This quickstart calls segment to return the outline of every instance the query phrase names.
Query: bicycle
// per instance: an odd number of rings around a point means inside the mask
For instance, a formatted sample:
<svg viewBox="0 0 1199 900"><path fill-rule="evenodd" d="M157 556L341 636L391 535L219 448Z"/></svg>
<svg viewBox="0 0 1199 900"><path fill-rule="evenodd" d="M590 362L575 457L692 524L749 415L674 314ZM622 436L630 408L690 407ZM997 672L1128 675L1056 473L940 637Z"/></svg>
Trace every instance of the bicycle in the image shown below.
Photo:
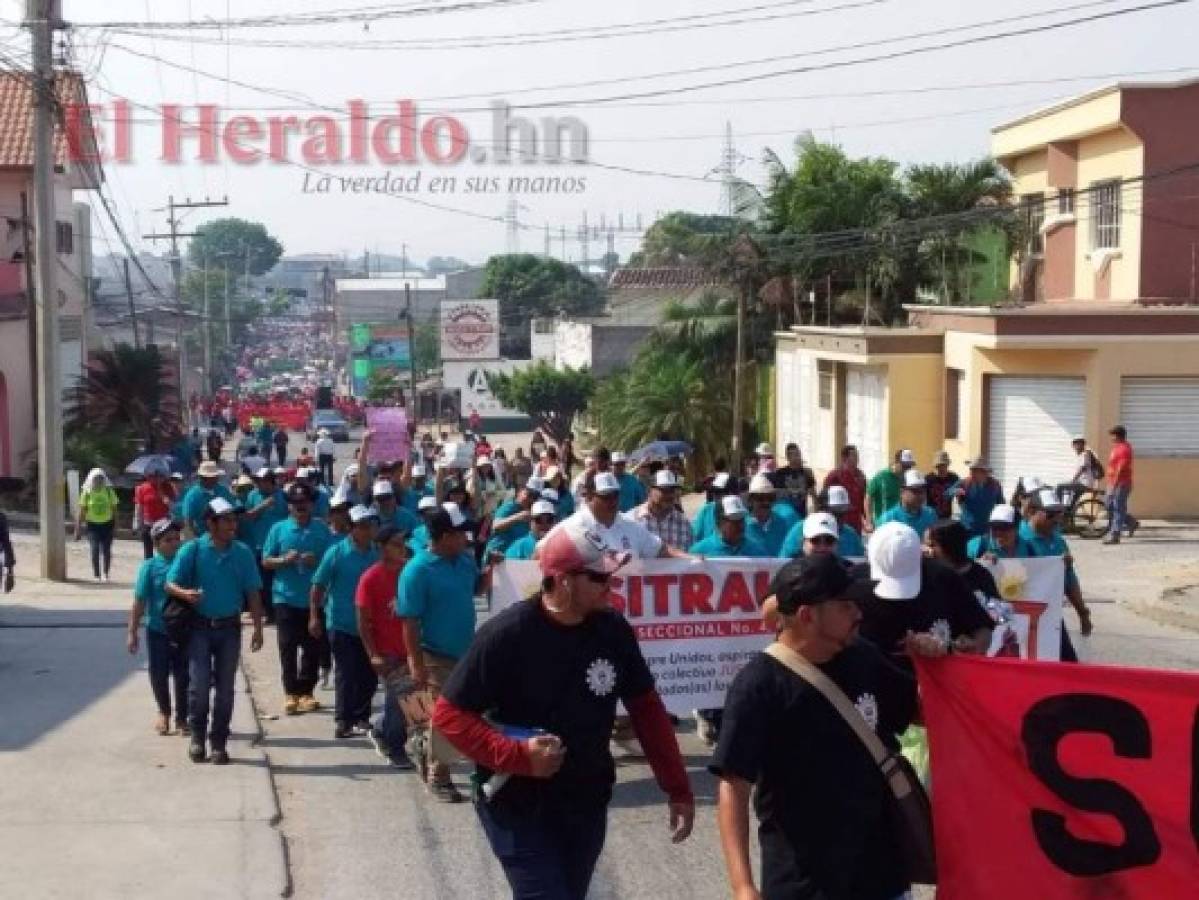
<svg viewBox="0 0 1199 900"><path fill-rule="evenodd" d="M1058 493L1066 507L1063 517L1062 528L1064 532L1075 534L1084 539L1088 540L1101 538L1108 533L1110 526L1110 517L1105 498L1105 491L1101 488L1088 488L1075 485L1063 485L1058 487Z"/></svg>

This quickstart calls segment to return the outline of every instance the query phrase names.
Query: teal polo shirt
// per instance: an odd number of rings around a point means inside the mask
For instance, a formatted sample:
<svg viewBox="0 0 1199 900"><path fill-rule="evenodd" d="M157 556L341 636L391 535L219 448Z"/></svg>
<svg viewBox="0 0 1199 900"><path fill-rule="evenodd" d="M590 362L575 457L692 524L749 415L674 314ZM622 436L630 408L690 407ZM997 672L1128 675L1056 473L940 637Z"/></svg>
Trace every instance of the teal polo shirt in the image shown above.
<svg viewBox="0 0 1199 900"><path fill-rule="evenodd" d="M1021 521L1019 528L1019 537L1027 543L1032 550L1032 555L1037 557L1048 556L1064 556L1070 554L1068 544L1056 528L1048 537L1042 537L1025 521ZM1065 570L1065 591L1074 588L1080 588L1080 583L1075 570L1072 564L1067 564Z"/></svg>
<svg viewBox="0 0 1199 900"><path fill-rule="evenodd" d="M783 544L793 525L791 521L771 513L764 524L751 515L747 521L746 530L746 536L764 547L767 551L769 556L778 556Z"/></svg>
<svg viewBox="0 0 1199 900"><path fill-rule="evenodd" d="M568 488L565 487L559 491L559 498L556 509L558 520L560 521L574 514L576 510L575 498Z"/></svg>
<svg viewBox="0 0 1199 900"><path fill-rule="evenodd" d="M645 502L647 495L645 487L637 477L627 471L619 476L620 489L619 498L619 508L621 512L626 512Z"/></svg>
<svg viewBox="0 0 1199 900"><path fill-rule="evenodd" d="M846 523L842 523L839 529L837 549L837 555L842 558L853 557L865 557L865 548L861 536L854 528ZM795 558L803 555L803 522L801 521L792 527L782 545L778 555L783 558Z"/></svg>
<svg viewBox="0 0 1199 900"><path fill-rule="evenodd" d="M399 617L420 619L422 648L438 655L458 659L464 655L473 638L476 620L474 593L480 573L473 554L469 550L453 558L445 558L429 551L422 551L406 564L399 578L397 603Z"/></svg>
<svg viewBox="0 0 1199 900"><path fill-rule="evenodd" d="M410 485L410 487L404 490L400 503L402 507L406 509L415 515L419 515L419 500L426 496L435 496L434 489L431 484L426 483L422 486Z"/></svg>
<svg viewBox="0 0 1199 900"><path fill-rule="evenodd" d="M527 521L514 524L502 531L494 532L488 542L486 549L488 553L493 552L504 553L512 544L530 533L529 523ZM522 509L516 499L510 499L501 504L494 513L493 522L515 515Z"/></svg>
<svg viewBox="0 0 1199 900"><path fill-rule="evenodd" d="M801 519L794 505L788 501L783 500L775 502L772 506L771 511L772 515L782 520L790 526L792 526Z"/></svg>
<svg viewBox="0 0 1199 900"><path fill-rule="evenodd" d="M210 536L206 534L183 545L173 561L168 576L168 581L184 588L203 590L203 595L196 609L199 615L210 618L224 618L241 614L245 605L246 593L261 590L262 584L258 566L253 553L244 543L234 540L223 551L215 547Z"/></svg>
<svg viewBox="0 0 1199 900"><path fill-rule="evenodd" d="M144 609L141 624L149 630L165 634L165 626L162 615L167 597L165 590L165 585L172 562L156 552L152 558L143 561L139 567L134 586L134 598L143 604Z"/></svg>
<svg viewBox="0 0 1199 900"><path fill-rule="evenodd" d="M228 488L218 482L212 491L205 490L201 483L197 482L188 489L183 498L180 511L182 516L197 535L202 535L206 532L205 515L208 503L219 496L227 501L232 505L236 505L236 501Z"/></svg>
<svg viewBox="0 0 1199 900"><path fill-rule="evenodd" d="M316 488L313 504L312 513L313 518L323 520L327 520L329 516L331 502L329 493L323 486Z"/></svg>
<svg viewBox="0 0 1199 900"><path fill-rule="evenodd" d="M300 608L308 608L310 589L315 571L334 539L332 533L326 524L315 517L305 526L301 527L294 518L290 517L277 523L270 529L262 550L263 557L280 557L295 549L301 554L314 553L318 563L307 565L299 561L274 570L271 602Z"/></svg>
<svg viewBox="0 0 1199 900"><path fill-rule="evenodd" d="M923 539L925 533L937 520L936 512L926 504L915 514L910 513L901 505L894 506L877 519L876 526L892 522L898 522L912 528Z"/></svg>
<svg viewBox="0 0 1199 900"><path fill-rule="evenodd" d="M282 490L277 489L270 494L273 501L271 506L264 510L255 518L249 520L248 530L253 542L252 546L255 551L261 553L265 543L267 536L274 525L288 518L288 507L286 497ZM253 509L268 498L257 488L251 491L246 504L246 509Z"/></svg>
<svg viewBox="0 0 1199 900"><path fill-rule="evenodd" d="M413 532L407 543L408 548L415 553L429 548L430 539L427 526L422 524Z"/></svg>
<svg viewBox="0 0 1199 900"><path fill-rule="evenodd" d="M325 610L326 626L328 630L358 636L357 618L354 599L358 583L363 573L381 557L373 543L367 551L359 550L354 544L352 538L347 536L329 546L312 579L312 583L326 590Z"/></svg>
<svg viewBox="0 0 1199 900"><path fill-rule="evenodd" d="M715 501L708 501L699 510L692 522L693 535L697 541L705 539L715 531Z"/></svg>
<svg viewBox="0 0 1199 900"><path fill-rule="evenodd" d="M724 542L719 533L715 533L695 543L689 549L688 553L709 557L769 557L774 555L766 551L765 547L748 536L743 537L741 543L735 546L730 545Z"/></svg>
<svg viewBox="0 0 1199 900"><path fill-rule="evenodd" d="M1037 555L1030 544L1020 536L1016 537L1013 553L1006 551L995 542L990 535L987 534L971 538L968 543L967 551L970 558L977 559L986 554L991 554L1000 559L1033 557Z"/></svg>
<svg viewBox="0 0 1199 900"><path fill-rule="evenodd" d="M422 524L421 518L410 510L397 503L395 508L390 517L385 517L376 504L371 507L379 517L381 527L385 525L391 525L408 535L413 534Z"/></svg>
<svg viewBox="0 0 1199 900"><path fill-rule="evenodd" d="M533 558L533 554L537 541L531 533L521 538L510 545L504 554L506 559L523 560L529 560Z"/></svg>

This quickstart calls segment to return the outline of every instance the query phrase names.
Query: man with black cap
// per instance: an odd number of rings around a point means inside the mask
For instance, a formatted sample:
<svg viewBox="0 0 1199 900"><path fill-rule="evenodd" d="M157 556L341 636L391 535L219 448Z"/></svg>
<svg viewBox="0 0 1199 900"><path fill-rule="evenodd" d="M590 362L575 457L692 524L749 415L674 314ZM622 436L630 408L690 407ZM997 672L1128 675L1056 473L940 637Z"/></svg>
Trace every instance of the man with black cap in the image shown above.
<svg viewBox="0 0 1199 900"><path fill-rule="evenodd" d="M457 504L445 503L428 518L429 546L409 560L399 578L397 612L404 622L404 642L409 655L409 669L415 687L436 696L471 643L476 623L474 596L481 583L481 573L468 540L469 521ZM464 799L452 782L448 765L454 756L439 734L428 727L428 721L409 721L408 756L419 768L433 797L446 802L459 802Z"/></svg>
<svg viewBox="0 0 1199 900"><path fill-rule="evenodd" d="M333 541L333 535L323 522L313 517L314 490L305 483L294 483L287 491L290 517L272 526L266 537L262 554L262 566L273 574L271 599L276 609L276 627L285 700L284 710L287 715L315 711L320 705L313 695L318 678L319 653L317 640L309 631L309 602L313 576L326 551Z"/></svg>
<svg viewBox="0 0 1199 900"><path fill-rule="evenodd" d="M735 678L727 694L721 735L709 769L718 779L718 826L734 898L853 898L857 900L894 900L910 889L903 861L894 838L890 790L876 763L830 701L794 668L816 670L847 698L882 742L892 750L918 710L915 680L891 664L873 645L856 639L862 615L855 598L861 588L832 555L819 555L795 560L778 571L771 585L780 623L777 643L748 662ZM749 802L752 791L760 827L762 891L755 889L749 855ZM907 640L909 652L938 656L946 651L940 642L925 635Z"/></svg>
<svg viewBox="0 0 1199 900"><path fill-rule="evenodd" d="M262 647L263 636L260 570L250 548L235 539L237 520L235 507L219 496L209 502L206 513L207 534L185 544L176 555L167 576L166 594L193 606L195 614L188 645L189 667L189 722L191 738L189 757L198 764L207 758L207 742L211 741L212 763L222 766L230 761L226 749L234 700L234 684L241 651L241 613L247 605L254 623L250 649L255 652ZM210 691L212 717L209 731Z"/></svg>

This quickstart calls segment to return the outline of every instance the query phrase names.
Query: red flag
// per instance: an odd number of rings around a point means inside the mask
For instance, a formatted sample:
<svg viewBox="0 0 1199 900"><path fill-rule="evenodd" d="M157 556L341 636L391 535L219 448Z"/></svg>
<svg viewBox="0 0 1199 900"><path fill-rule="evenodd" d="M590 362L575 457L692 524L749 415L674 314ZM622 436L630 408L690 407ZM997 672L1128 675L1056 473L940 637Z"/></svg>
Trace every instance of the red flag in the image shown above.
<svg viewBox="0 0 1199 900"><path fill-rule="evenodd" d="M1199 673L958 656L917 662L931 753L932 792L939 874L938 900L1013 900L1094 900L1100 898L1159 900L1199 896Z"/></svg>

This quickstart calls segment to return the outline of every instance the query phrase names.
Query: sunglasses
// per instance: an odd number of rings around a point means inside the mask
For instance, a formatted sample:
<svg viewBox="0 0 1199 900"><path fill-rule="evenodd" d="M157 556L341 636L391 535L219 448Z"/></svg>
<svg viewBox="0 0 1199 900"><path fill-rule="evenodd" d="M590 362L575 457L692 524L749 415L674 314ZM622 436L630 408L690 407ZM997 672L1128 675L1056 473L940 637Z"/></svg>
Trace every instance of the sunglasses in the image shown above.
<svg viewBox="0 0 1199 900"><path fill-rule="evenodd" d="M837 542L837 538L826 535L820 535L809 539L810 543L816 546L834 546Z"/></svg>
<svg viewBox="0 0 1199 900"><path fill-rule="evenodd" d="M533 521L538 524L549 525L555 524L556 520L556 516L547 515L535 517Z"/></svg>
<svg viewBox="0 0 1199 900"><path fill-rule="evenodd" d="M611 580L611 574L596 572L589 570L581 570L570 573L575 576L583 577L595 584L600 585L608 585Z"/></svg>

